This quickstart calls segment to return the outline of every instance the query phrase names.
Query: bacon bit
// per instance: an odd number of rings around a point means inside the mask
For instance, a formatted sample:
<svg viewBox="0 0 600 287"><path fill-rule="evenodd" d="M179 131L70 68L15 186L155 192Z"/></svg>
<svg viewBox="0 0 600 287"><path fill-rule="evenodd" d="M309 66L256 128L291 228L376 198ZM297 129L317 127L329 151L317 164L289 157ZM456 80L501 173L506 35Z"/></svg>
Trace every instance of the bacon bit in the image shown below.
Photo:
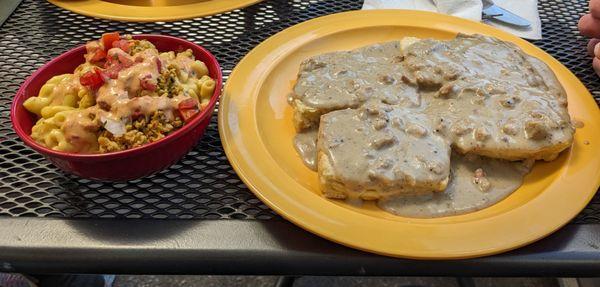
<svg viewBox="0 0 600 287"><path fill-rule="evenodd" d="M111 67L112 66L116 64L121 64L122 68L126 68L131 66L135 63L134 62L131 57L126 53L118 49L114 49L109 50L107 58L107 62L105 64L105 68Z"/></svg>
<svg viewBox="0 0 600 287"><path fill-rule="evenodd" d="M123 68L126 68L132 66L134 63L127 55L119 53L117 56L120 63L122 64Z"/></svg>
<svg viewBox="0 0 600 287"><path fill-rule="evenodd" d="M140 84L142 87L142 88L147 90L152 91L156 90L157 86L154 79L153 80L152 75L148 74L140 78Z"/></svg>
<svg viewBox="0 0 600 287"><path fill-rule="evenodd" d="M106 69L104 72L109 78L113 79L117 79L119 71L123 69L122 65L118 63L115 63Z"/></svg>
<svg viewBox="0 0 600 287"><path fill-rule="evenodd" d="M139 108L135 110L134 111L132 114L132 119L135 120L141 117L142 115L142 113Z"/></svg>
<svg viewBox="0 0 600 287"><path fill-rule="evenodd" d="M111 107L111 105L106 102L102 101L99 101L98 104L98 106L102 109L106 111L110 111Z"/></svg>
<svg viewBox="0 0 600 287"><path fill-rule="evenodd" d="M157 67L159 73L161 73L162 67L162 63L160 59L161 58L156 57L155 59Z"/></svg>

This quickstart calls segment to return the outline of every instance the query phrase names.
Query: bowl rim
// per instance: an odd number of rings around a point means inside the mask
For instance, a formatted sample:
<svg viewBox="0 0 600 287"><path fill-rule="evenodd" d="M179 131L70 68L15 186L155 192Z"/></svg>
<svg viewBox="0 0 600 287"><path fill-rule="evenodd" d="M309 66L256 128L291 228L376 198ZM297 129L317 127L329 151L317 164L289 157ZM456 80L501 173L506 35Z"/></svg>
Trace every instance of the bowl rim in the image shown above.
<svg viewBox="0 0 600 287"><path fill-rule="evenodd" d="M193 46L208 56L206 65L216 67L215 88L208 105L200 114L171 134L157 141L133 148L121 151L106 153L99 153L83 154L53 150L38 143L32 138L30 134L26 133L16 116L18 105L16 100L25 97L25 89L30 85L32 81L44 71L59 63L73 54L78 53L85 49L85 44L78 46L67 51L54 58L39 68L28 77L24 81L13 98L10 110L10 117L14 130L24 143L35 150L45 155L68 160L91 160L98 161L129 157L141 154L158 148L181 137L188 132L190 132L205 120L211 117L215 106L220 96L222 87L222 70L215 56L203 47L190 41L173 36L157 34L139 34L131 36L135 39L145 39L151 42L154 39L164 39Z"/></svg>

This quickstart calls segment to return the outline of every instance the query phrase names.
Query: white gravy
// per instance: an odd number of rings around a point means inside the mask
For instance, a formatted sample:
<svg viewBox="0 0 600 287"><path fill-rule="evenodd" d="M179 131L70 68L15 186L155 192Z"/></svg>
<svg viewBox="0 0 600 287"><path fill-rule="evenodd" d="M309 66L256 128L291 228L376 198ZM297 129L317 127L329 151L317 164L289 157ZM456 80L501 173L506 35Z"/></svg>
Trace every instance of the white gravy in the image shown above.
<svg viewBox="0 0 600 287"><path fill-rule="evenodd" d="M311 58L303 63L291 102L297 112L304 109L311 112L297 113L310 129L298 133L294 139L294 146L306 165L313 170L317 169L317 153L323 152L332 163L329 180L336 180L345 185L345 194L337 198L351 198L350 183L359 182L358 188L372 186L372 178L386 177L389 169L375 169L375 176L367 177L363 166L374 161L364 156L380 149L376 155L386 155L391 163L408 160L410 156L433 160L432 149L410 137L403 138L401 133L390 134L390 142L399 141L403 144L391 144L381 148L368 143L377 140L378 133L389 132L384 123L369 134L364 129L370 127L367 119L352 120L342 110L347 109L360 110L373 103L393 106L401 115L399 122L410 124L413 117L422 116L412 122L425 125L424 130L444 139L454 151L449 163L441 166L446 175L450 172L449 180L443 192L421 192L386 195L380 192L386 188L375 189L380 195L378 205L385 211L402 216L422 218L447 216L467 213L488 207L505 198L519 187L536 159L552 160L563 150L571 145L574 130L567 112L566 93L549 68L540 61L527 55L513 45L489 37L460 35L451 41L421 40L400 50L398 42L371 45L349 52L330 53ZM323 146L328 138L345 138L343 148L334 153ZM413 171L410 167L399 165L398 170L402 172ZM414 154L406 154L407 144L414 146ZM425 170L426 165L413 167L415 172ZM321 128L319 136L316 127L320 118ZM389 184L395 180L386 180L384 185L398 188Z"/></svg>
<svg viewBox="0 0 600 287"><path fill-rule="evenodd" d="M456 215L477 211L492 205L504 199L519 187L522 183L523 178L530 170L533 161L523 162L519 161L513 162L472 155L465 156L453 154L451 160L451 172L449 185L444 192L435 192L419 195L410 195L396 196L380 200L378 206L388 212L402 216L420 218L429 218ZM476 172L480 168L485 176L476 177Z"/></svg>
<svg viewBox="0 0 600 287"><path fill-rule="evenodd" d="M300 156L303 162L306 166L312 170L316 171L317 169L316 163L317 155L317 136L318 130L313 128L302 132L297 134L294 138L294 146L297 152Z"/></svg>

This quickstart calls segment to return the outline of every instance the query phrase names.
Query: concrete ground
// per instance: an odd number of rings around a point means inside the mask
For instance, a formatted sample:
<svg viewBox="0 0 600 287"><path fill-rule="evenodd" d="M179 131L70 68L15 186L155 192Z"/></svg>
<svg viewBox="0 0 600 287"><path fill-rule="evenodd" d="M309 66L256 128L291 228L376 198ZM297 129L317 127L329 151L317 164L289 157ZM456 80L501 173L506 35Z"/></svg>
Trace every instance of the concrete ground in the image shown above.
<svg viewBox="0 0 600 287"><path fill-rule="evenodd" d="M219 287L223 286L238 287L273 287L279 278L275 276L178 276L136 275L118 275L114 283L113 287L148 287L163 286L168 287L172 286L191 287ZM311 276L304 276L297 279L294 283L294 287L356 287L360 286L381 287L420 286L427 287L457 287L459 286L455 278L443 277L333 277L325 276L321 277ZM474 278L475 287L562 287L555 278Z"/></svg>
<svg viewBox="0 0 600 287"><path fill-rule="evenodd" d="M331 276L305 276L294 278L297 280L280 280L284 277L272 276L198 276L176 275L79 275L26 275L15 273L0 273L0 287L27 287L85 286L138 287L192 287L196 286L209 287L243 287L263 286L268 287L356 287L360 286L379 287L502 287L506 286L513 287L600 287L600 278L464 278L460 279L449 277L353 277Z"/></svg>

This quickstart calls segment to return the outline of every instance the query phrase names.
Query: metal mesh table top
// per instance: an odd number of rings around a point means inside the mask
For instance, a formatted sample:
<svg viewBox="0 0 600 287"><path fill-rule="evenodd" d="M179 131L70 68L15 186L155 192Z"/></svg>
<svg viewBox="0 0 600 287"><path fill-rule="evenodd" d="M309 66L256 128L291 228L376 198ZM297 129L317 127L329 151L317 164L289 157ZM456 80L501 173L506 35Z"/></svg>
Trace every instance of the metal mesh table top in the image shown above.
<svg viewBox="0 0 600 287"><path fill-rule="evenodd" d="M225 80L238 61L252 48L270 36L290 26L312 18L338 12L360 9L363 1L309 0L265 1L246 8L208 17L173 22L131 23L96 19L72 13L41 0L25 0L0 28L0 149L0 216L14 216L80 218L252 219L267 220L278 218L276 214L254 197L229 165L221 145L215 116L201 142L179 162L166 170L152 176L124 183L107 183L82 179L62 173L38 154L24 145L12 130L9 117L9 106L16 91L27 76L52 58L107 31L120 31L133 34L142 33L168 34L198 43L213 52L222 65ZM577 33L577 19L587 10L587 1L540 1L539 5L544 39L532 42L557 58L582 80L598 102L600 101L600 84L591 67L591 61L586 54L586 39ZM573 222L578 223L600 223L600 196L595 196L593 200Z"/></svg>

